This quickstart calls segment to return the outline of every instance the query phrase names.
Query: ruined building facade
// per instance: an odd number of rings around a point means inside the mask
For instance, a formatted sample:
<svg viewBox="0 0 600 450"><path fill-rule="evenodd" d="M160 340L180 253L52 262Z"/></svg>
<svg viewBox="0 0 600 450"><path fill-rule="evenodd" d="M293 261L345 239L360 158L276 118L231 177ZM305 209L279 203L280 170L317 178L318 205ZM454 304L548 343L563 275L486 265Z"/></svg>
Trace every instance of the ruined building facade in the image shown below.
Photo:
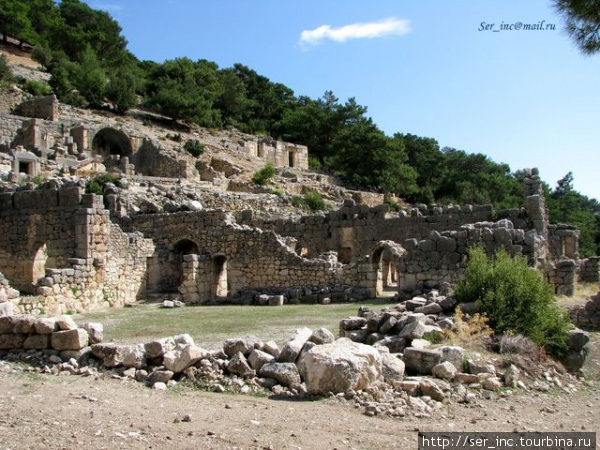
<svg viewBox="0 0 600 450"><path fill-rule="evenodd" d="M522 209L496 211L490 206L423 206L392 213L387 205L369 206L347 199L339 210L292 218L282 215L267 219L250 209L229 211L220 209L167 213L162 212L123 214L117 194L96 195L85 192L85 184L74 179L55 178L34 189L0 192L0 303L10 303L23 312L62 313L125 305L150 294L177 293L188 304L206 303L215 299L250 304L263 294L276 296L279 302L323 303L348 301L376 296L389 289L401 294L434 288L456 281L462 272L470 246L482 244L490 254L503 247L513 254L522 254L556 286L556 293L570 295L579 274L587 280L598 281L598 260L579 261L577 229L562 225L549 225L539 174L534 168L526 175ZM173 178L199 176L191 158L168 159L168 151L150 139L124 127L118 128L114 118L82 124L66 112L59 119L55 99L48 98L22 105L16 112L25 116L0 114L0 169L3 163L11 177L18 178L20 171L34 177L41 164L54 164L65 173L96 172L113 164L125 179L133 179L140 174ZM308 168L307 148L253 137L226 143L246 157L263 159L281 167Z"/></svg>

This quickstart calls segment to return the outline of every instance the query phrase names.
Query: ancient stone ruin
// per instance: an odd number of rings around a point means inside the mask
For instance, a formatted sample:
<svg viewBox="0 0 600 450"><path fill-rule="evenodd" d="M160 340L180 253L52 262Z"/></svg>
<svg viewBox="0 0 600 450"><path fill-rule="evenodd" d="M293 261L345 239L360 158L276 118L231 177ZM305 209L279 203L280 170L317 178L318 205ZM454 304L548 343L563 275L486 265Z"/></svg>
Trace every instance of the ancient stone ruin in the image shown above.
<svg viewBox="0 0 600 450"><path fill-rule="evenodd" d="M564 225L550 225L537 169L526 172L523 208L516 210L496 210L488 205L438 206L415 205L394 213L379 198L340 187L334 189L326 177L309 173L307 147L229 132L192 131L185 136L201 141L208 153L197 159L166 138L156 139L157 132L136 118L126 121L60 105L53 96L20 104L11 114L0 114L0 154L8 180L0 194L0 269L7 294L0 290L0 301L13 304L3 308L24 313L59 313L85 311L128 304L148 295L177 294L185 305L221 301L245 304L325 303L351 301L378 296L390 291L401 297L428 291L456 281L462 272L470 246L483 245L490 254L501 247L524 256L553 283L558 294L572 295L576 280L598 280L598 259L579 260L577 229ZM264 192L250 182L244 164L257 168L267 162L274 163L284 186L291 192L302 192L305 183L321 183L338 209L307 215L292 214L282 198ZM112 173L119 180L105 185L102 195L86 192L87 175ZM37 186L27 181L41 177Z"/></svg>

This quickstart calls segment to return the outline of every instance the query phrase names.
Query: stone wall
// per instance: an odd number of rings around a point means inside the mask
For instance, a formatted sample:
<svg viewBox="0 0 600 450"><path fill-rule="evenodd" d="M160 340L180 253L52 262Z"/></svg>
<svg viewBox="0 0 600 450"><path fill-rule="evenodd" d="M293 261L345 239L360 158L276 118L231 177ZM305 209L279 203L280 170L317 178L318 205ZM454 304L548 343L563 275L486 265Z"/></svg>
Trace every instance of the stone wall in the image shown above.
<svg viewBox="0 0 600 450"><path fill-rule="evenodd" d="M497 222L483 222L461 226L459 230L439 232L433 230L428 238L422 239L411 238L405 241L404 246L406 254L400 258L397 266L398 274L398 291L411 293L417 290L436 287L446 282L454 283L462 273L467 259L468 249L476 245L482 245L488 254L493 254L502 247L512 254L532 254L534 243L532 232L526 233L521 229L516 229L510 220L504 219Z"/></svg>
<svg viewBox="0 0 600 450"><path fill-rule="evenodd" d="M273 232L236 224L231 214L219 211L203 212L186 212L135 216L122 225L129 231L138 231L155 242L156 250L148 264L148 284L150 289L161 292L176 292L180 286L185 301L193 303L204 302L212 298L232 296L243 292L262 291L285 288L300 288L304 286L362 286L367 284L367 269L339 264L336 259L304 259L289 248L289 243Z"/></svg>
<svg viewBox="0 0 600 450"><path fill-rule="evenodd" d="M21 309L25 312L48 312L83 311L135 301L145 290L146 258L152 255L154 247L151 241L144 239L138 234L126 234L115 224L111 223L108 211L103 209L102 197L91 194L84 194L79 186L61 186L63 187L12 192L0 194L0 269L15 287L34 296L22 298Z"/></svg>
<svg viewBox="0 0 600 450"><path fill-rule="evenodd" d="M600 256L596 256L585 259L580 262L579 273L579 281L586 283L598 283L600 280Z"/></svg>
<svg viewBox="0 0 600 450"><path fill-rule="evenodd" d="M354 261L358 258L371 253L379 241L386 240L402 243L409 238L425 239L434 231L458 230L462 225L492 220L496 217L503 216L510 217L517 228L527 229L528 223L522 211L494 211L491 205L475 206L459 206L411 208L397 213L389 213L389 206L384 204L373 207L365 205L357 205L351 200L347 200L342 208L336 211L304 216L291 220L282 218L274 220L267 220L256 217L250 212L235 213L238 223L262 229L274 231L278 234L295 238L298 242L298 249L310 257L316 256L326 251L336 251L340 256L340 261L346 263Z"/></svg>
<svg viewBox="0 0 600 450"><path fill-rule="evenodd" d="M569 307L570 318L575 325L581 328L591 330L596 330L600 329L600 290L596 295L592 296L590 300L583 306L580 305Z"/></svg>
<svg viewBox="0 0 600 450"><path fill-rule="evenodd" d="M55 95L48 95L50 96L37 97L22 103L16 107L14 113L17 115L25 117L36 118L53 121L57 121L59 112L57 99Z"/></svg>
<svg viewBox="0 0 600 450"><path fill-rule="evenodd" d="M16 146L15 139L19 131L23 126L24 123L28 120L21 117L8 114L0 114L0 149L6 151Z"/></svg>

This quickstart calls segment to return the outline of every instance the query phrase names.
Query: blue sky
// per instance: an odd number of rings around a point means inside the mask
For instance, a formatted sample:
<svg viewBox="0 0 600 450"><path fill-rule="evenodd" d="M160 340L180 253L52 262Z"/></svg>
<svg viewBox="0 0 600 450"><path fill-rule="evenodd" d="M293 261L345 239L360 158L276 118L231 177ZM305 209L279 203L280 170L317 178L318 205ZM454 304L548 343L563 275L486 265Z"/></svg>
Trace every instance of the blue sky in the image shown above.
<svg viewBox="0 0 600 450"><path fill-rule="evenodd" d="M543 179L552 186L570 170L574 173L574 187L585 195L600 199L600 115L600 55L585 57L576 49L564 32L562 20L553 10L549 0L443 0L121 0L85 0L93 7L109 11L120 23L131 50L138 58L160 61L181 56L214 61L223 68L239 61L275 82L281 82L294 90L296 94L317 98L330 89L342 101L354 96L358 103L368 107L368 114L388 134L399 132L436 138L440 145L485 154L495 161L507 163L513 169L538 166ZM497 30L517 23L535 25L543 21L543 30Z"/></svg>

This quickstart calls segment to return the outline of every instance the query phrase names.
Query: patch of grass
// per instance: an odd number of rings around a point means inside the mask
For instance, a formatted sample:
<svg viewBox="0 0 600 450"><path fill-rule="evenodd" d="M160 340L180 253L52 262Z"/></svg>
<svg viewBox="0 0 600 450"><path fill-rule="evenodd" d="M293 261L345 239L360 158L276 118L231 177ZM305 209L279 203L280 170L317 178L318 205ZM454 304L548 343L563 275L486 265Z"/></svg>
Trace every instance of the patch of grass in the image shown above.
<svg viewBox="0 0 600 450"><path fill-rule="evenodd" d="M262 186L266 184L275 176L276 172L274 167L272 163L267 163L264 167L255 172L252 177L252 182L258 185Z"/></svg>
<svg viewBox="0 0 600 450"><path fill-rule="evenodd" d="M493 331L488 325L488 320L485 315L475 314L470 320L466 320L460 308L457 308L454 317L454 321L456 328L452 330L451 329L445 330L444 335L445 339L454 345L458 345L469 349L485 347L486 342L493 333Z"/></svg>
<svg viewBox="0 0 600 450"><path fill-rule="evenodd" d="M112 309L107 311L82 314L74 317L79 324L88 321L103 323L105 340L123 343L140 343L163 337L185 333L189 333L199 345L211 349L219 348L225 339L249 335L255 335L263 340L274 340L280 344L290 338L297 328L306 327L314 329L325 327L337 335L340 320L357 313L359 306L368 306L374 308L389 306L389 301L372 301L368 302L324 305L286 305L279 307L257 306L201 306L167 309L160 308L158 304L141 305L133 308Z"/></svg>

